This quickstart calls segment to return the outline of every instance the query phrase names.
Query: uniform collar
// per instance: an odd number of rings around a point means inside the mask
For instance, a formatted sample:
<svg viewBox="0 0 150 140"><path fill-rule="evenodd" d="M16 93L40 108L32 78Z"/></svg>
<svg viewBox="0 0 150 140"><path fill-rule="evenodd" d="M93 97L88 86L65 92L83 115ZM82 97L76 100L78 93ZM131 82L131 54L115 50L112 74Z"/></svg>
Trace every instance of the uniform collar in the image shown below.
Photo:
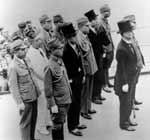
<svg viewBox="0 0 150 140"><path fill-rule="evenodd" d="M24 63L23 59L18 58L15 54L14 59L15 59L17 63L21 64L25 64Z"/></svg>

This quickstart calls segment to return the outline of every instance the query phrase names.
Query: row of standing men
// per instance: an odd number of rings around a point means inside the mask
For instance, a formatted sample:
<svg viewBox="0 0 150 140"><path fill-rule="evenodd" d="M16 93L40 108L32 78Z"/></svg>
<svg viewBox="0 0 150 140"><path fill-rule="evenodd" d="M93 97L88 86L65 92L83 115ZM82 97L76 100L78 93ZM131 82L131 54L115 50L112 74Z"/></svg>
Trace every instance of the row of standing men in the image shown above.
<svg viewBox="0 0 150 140"><path fill-rule="evenodd" d="M84 17L77 20L78 31L76 30L72 23L67 22L63 22L61 15L55 16L60 19L52 33L51 26L51 20L47 15L43 15L40 19L40 23L43 29L38 35L32 27L33 26L26 26L23 30L24 35L26 36L28 41L24 41L16 34L14 34L14 40L11 46L14 52L14 57L9 69L9 82L10 90L18 105L20 111L21 119L20 123L22 138L24 140L33 140L34 136L37 112L37 97L43 95L40 103L38 99L38 117L42 124L39 130L42 133L48 134L46 130L46 125L50 125L50 120L43 117L48 116L50 110L51 118L53 123L52 136L53 140L64 140L63 125L67 115L67 123L69 132L74 135L79 136L83 135L80 130L86 128L86 125L80 125L80 115L87 119L92 119L91 114L97 113L93 108L92 110L91 102L98 104L102 104L102 101L106 99L101 96L102 87L107 92L111 92L106 85L113 87L108 80L108 71L114 58L114 47L110 33L110 29L107 18L110 16L110 9L108 5L104 5L100 9L102 17L100 24L97 20L97 16L93 10L86 12ZM124 79L119 79L124 73L127 80L129 75L131 79L131 70L128 75L128 62L132 61L125 62L128 57L129 53L123 58L124 55L118 55L119 49L117 51L117 60L118 62L115 81L115 89L116 93L122 93L125 88L125 93L129 92L128 85L130 90L130 86L128 82L124 83ZM130 94L119 94L120 104L120 127L125 130L132 130L129 124L129 118L133 103L129 107L129 103L135 99L135 95L121 98L122 96L132 95ZM133 26L131 26L131 15L117 24L123 39L128 42L128 36L124 35L124 33L131 32L133 31ZM130 69L137 68L137 55L142 57L141 53L135 51L135 61L130 65ZM44 59L40 62L35 59L35 55ZM134 81L134 77L129 81ZM137 45L134 41L134 46L138 46ZM120 48L124 48L122 44ZM128 109L125 113L124 109ZM136 125L130 122L131 125ZM121 92L117 89L121 89ZM47 115L44 115L46 111ZM29 60L26 55L30 58Z"/></svg>

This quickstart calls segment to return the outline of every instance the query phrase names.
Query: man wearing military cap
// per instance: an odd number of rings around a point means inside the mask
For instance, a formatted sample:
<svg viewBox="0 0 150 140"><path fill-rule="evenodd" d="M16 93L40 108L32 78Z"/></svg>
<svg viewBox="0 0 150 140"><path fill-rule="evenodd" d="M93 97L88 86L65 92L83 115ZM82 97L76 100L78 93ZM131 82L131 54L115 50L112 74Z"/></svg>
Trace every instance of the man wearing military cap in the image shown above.
<svg viewBox="0 0 150 140"><path fill-rule="evenodd" d="M0 27L0 34L2 34L3 28L4 27Z"/></svg>
<svg viewBox="0 0 150 140"><path fill-rule="evenodd" d="M54 15L53 18L54 28L55 36L61 40L62 41L64 41L64 37L62 31L61 32L61 27L62 27L64 23L64 19L63 19L62 15L58 14L56 15Z"/></svg>
<svg viewBox="0 0 150 140"><path fill-rule="evenodd" d="M85 85L84 83L81 99L81 116L87 119L92 119L91 114L96 113L96 111L92 109L91 102L92 102L93 84L94 79L94 75L98 69L97 65L93 51L93 49L88 37L88 35L90 28L89 29L90 24L87 18L88 17L83 17L77 20L78 30L79 28L79 30L77 34L77 39L79 43L80 48L83 56L83 68L85 72Z"/></svg>
<svg viewBox="0 0 150 140"><path fill-rule="evenodd" d="M123 18L125 20L129 20L131 23L132 28L133 26L133 30L136 29L136 19L134 14L130 14L132 15L128 15Z"/></svg>
<svg viewBox="0 0 150 140"><path fill-rule="evenodd" d="M58 14L54 16L53 17L53 21L55 25L59 24L60 23L64 23L64 19L63 19L62 15Z"/></svg>
<svg viewBox="0 0 150 140"><path fill-rule="evenodd" d="M137 56L135 52L135 50L132 43L133 34L132 33L133 28L132 27L129 20L123 20L119 22L118 21L119 33L120 33L122 38L118 45L116 54L117 66L115 77L115 85L114 90L115 88L115 94L119 97L120 105L120 128L124 130L131 131L135 131L135 128L132 127L137 125L137 123L131 121L130 118L131 113L132 109L133 101L133 95L135 91L135 86L137 81L136 77L138 73L137 66Z"/></svg>
<svg viewBox="0 0 150 140"><path fill-rule="evenodd" d="M20 36L23 40L25 37L24 30L26 26L26 22L22 22L18 23L18 25L19 31L18 31L20 35Z"/></svg>
<svg viewBox="0 0 150 140"><path fill-rule="evenodd" d="M110 26L108 22L108 18L109 18L111 14L111 10L108 4L105 4L100 7L100 12L101 16L99 26L101 26L101 27L104 31L106 35L110 42L111 43L107 45L103 45L105 56L103 59L103 64L105 65L103 65L105 72L105 85L103 89L105 90L103 91L110 92L112 91L108 88L114 87L113 86L109 81L109 69L111 66L114 56L114 46L113 41L111 35L111 31ZM103 38L102 39L103 41Z"/></svg>
<svg viewBox="0 0 150 140"><path fill-rule="evenodd" d="M50 54L50 47L49 49L47 45L48 43L48 42L52 40L54 37L54 33L52 24L52 20L48 17L49 16L45 14L43 15L39 18L39 21L42 28L42 31L41 29L39 36L38 34L39 38L41 38L43 40L45 47L46 56L49 58Z"/></svg>
<svg viewBox="0 0 150 140"><path fill-rule="evenodd" d="M48 44L51 50L51 55L49 60L48 65L45 69L45 76L44 80L45 94L47 101L47 105L49 110L50 110L52 117L53 124L52 133L52 140L64 140L64 132L63 127L68 110L69 106L72 101L71 100L71 95L72 93L69 81L67 74L67 72L62 59L64 46L59 40L60 39L55 38Z"/></svg>
<svg viewBox="0 0 150 140"><path fill-rule="evenodd" d="M22 40L22 37L20 32L19 31L15 31L11 36L12 41L14 41L20 39Z"/></svg>
<svg viewBox="0 0 150 140"><path fill-rule="evenodd" d="M9 67L8 74L8 79L9 83L10 91L12 94L19 110L19 111L21 118L19 125L20 126L21 134L21 140L33 140L35 139L34 134L35 134L35 130L37 114L37 99L40 94L41 94L38 86L34 77L35 76L39 76L37 77L41 78L38 74L34 72L29 60L26 56L27 51L27 47L22 40L18 39L11 44L14 54L14 57Z"/></svg>

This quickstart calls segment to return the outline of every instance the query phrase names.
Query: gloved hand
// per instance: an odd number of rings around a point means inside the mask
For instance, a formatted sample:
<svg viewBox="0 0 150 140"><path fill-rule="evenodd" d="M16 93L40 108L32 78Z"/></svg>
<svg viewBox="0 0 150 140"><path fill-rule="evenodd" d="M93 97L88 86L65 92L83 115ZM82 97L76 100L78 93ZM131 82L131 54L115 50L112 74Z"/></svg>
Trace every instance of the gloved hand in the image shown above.
<svg viewBox="0 0 150 140"><path fill-rule="evenodd" d="M54 113L58 113L58 109L57 105L55 105L51 107L51 112Z"/></svg>
<svg viewBox="0 0 150 140"><path fill-rule="evenodd" d="M129 89L129 88L128 84L126 84L122 86L122 91L127 93Z"/></svg>

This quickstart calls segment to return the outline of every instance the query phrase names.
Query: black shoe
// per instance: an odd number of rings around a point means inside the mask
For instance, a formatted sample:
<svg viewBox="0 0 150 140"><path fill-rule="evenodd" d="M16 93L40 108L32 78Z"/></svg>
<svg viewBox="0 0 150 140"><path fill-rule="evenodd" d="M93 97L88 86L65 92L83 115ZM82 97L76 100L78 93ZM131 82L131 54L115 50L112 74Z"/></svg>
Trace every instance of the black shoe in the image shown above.
<svg viewBox="0 0 150 140"><path fill-rule="evenodd" d="M85 125L78 125L76 128L80 130L85 129L88 127Z"/></svg>
<svg viewBox="0 0 150 140"><path fill-rule="evenodd" d="M88 113L91 114L95 114L96 112L96 110L88 110Z"/></svg>
<svg viewBox="0 0 150 140"><path fill-rule="evenodd" d="M131 126L126 126L128 127L119 127L123 130L130 131L135 131L136 129Z"/></svg>
<svg viewBox="0 0 150 140"><path fill-rule="evenodd" d="M73 129L75 130L70 131L70 133L76 136L83 136L82 132L77 129Z"/></svg>
<svg viewBox="0 0 150 140"><path fill-rule="evenodd" d="M103 90L108 93L111 93L111 90L107 87L103 87Z"/></svg>
<svg viewBox="0 0 150 140"><path fill-rule="evenodd" d="M131 126L136 126L139 125L135 122L130 121L129 124Z"/></svg>
<svg viewBox="0 0 150 140"><path fill-rule="evenodd" d="M99 97L100 100L103 101L107 99L103 97Z"/></svg>
<svg viewBox="0 0 150 140"><path fill-rule="evenodd" d="M85 113L81 113L81 115L83 118L91 120L92 119L91 115Z"/></svg>
<svg viewBox="0 0 150 140"><path fill-rule="evenodd" d="M46 128L49 129L53 126L47 125Z"/></svg>
<svg viewBox="0 0 150 140"><path fill-rule="evenodd" d="M137 105L139 105L143 103L141 102L140 102L136 100L135 100L134 104Z"/></svg>
<svg viewBox="0 0 150 140"><path fill-rule="evenodd" d="M99 104L103 104L101 100L97 99L96 99L92 101L94 102L92 103Z"/></svg>

